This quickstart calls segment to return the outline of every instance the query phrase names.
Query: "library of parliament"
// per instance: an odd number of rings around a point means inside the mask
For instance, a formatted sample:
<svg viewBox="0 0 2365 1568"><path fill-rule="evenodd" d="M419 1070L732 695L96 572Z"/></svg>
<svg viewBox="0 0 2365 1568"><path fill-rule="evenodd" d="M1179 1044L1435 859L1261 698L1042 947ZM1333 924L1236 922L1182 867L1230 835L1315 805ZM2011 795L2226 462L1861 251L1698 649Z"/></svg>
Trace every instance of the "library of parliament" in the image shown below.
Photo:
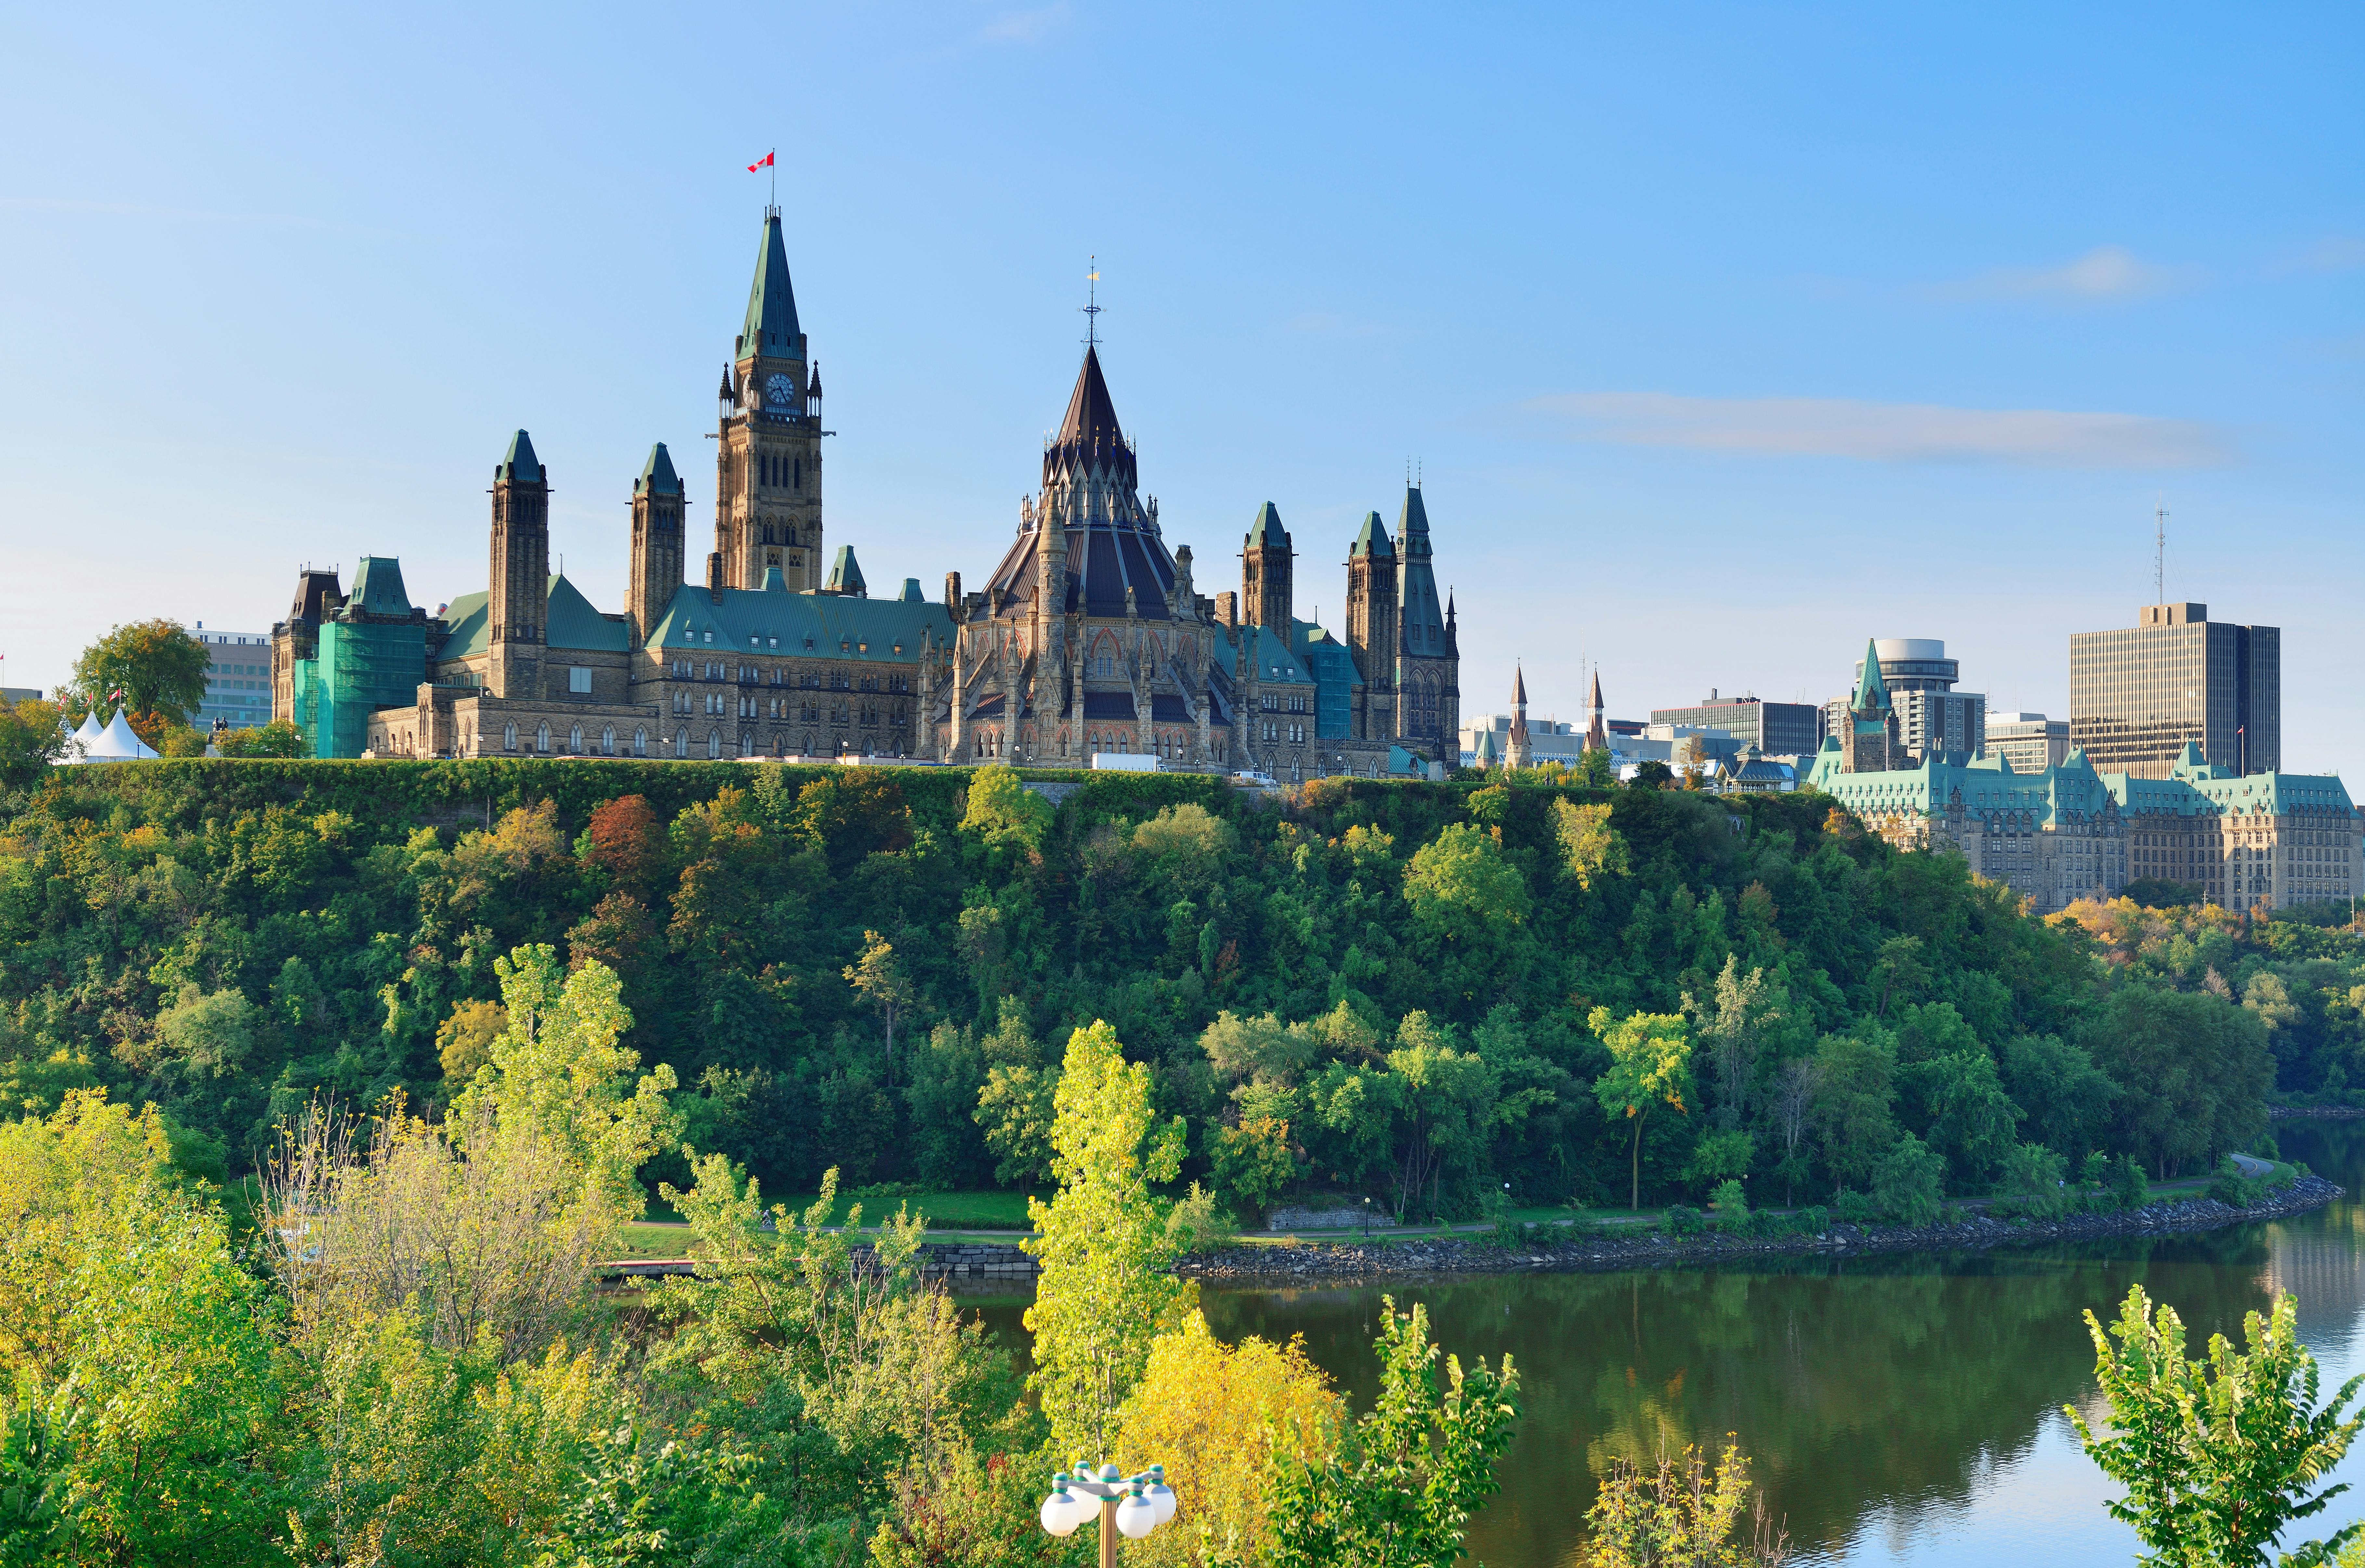
<svg viewBox="0 0 2365 1568"><path fill-rule="evenodd" d="M1094 753L1150 754L1173 769L1260 769L1285 781L1337 773L1400 774L1456 761L1460 719L1455 609L1438 594L1422 489L1407 485L1394 529L1371 511L1349 546L1343 638L1295 615L1294 543L1272 502L1256 509L1239 549L1239 588L1199 593L1189 544L1169 549L1154 496L1146 498L1095 346L1088 346L1056 435L1043 448L1039 489L1021 503L1014 539L976 588L952 570L934 600L915 577L874 597L850 545L825 543L822 380L797 312L779 208L767 209L746 312L721 378L713 546L692 581L686 486L664 443L654 446L630 488L630 563L622 611L602 611L550 564L549 475L525 431L515 431L493 473L488 585L431 613L412 604L394 557L363 557L349 589L321 570L301 573L290 615L273 629L274 716L297 722L317 756L565 756L835 759L847 756L1082 767Z"/></svg>

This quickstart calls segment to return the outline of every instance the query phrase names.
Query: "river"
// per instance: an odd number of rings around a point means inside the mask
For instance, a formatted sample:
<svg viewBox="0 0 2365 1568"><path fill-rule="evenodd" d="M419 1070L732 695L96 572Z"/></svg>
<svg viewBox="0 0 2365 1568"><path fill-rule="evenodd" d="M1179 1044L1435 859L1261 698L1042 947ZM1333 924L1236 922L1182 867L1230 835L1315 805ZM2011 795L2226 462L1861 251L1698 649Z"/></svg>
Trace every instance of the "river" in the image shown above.
<svg viewBox="0 0 2365 1568"><path fill-rule="evenodd" d="M1969 1564L2131 1562L2138 1548L2131 1531L2103 1512L2113 1488L2080 1451L2061 1406L2091 1411L2093 1353L2079 1314L2090 1307L2107 1321L2133 1282L2179 1309L2197 1351L2214 1330L2239 1339L2241 1316L2284 1289L2298 1296L2300 1333L2321 1363L2326 1394L2365 1366L2365 1203L2347 1199L2305 1215L2191 1237L2120 1239L2014 1252L1771 1263L1740 1268L1476 1277L1348 1288L1202 1287L1205 1313L1219 1336L1304 1334L1309 1351L1363 1410L1376 1385L1371 1340L1383 1294L1427 1305L1437 1342L1463 1358L1513 1356L1521 1375L1523 1418L1496 1496L1473 1523L1471 1551L1493 1568L1556 1568L1574 1560L1598 1477L1619 1456L1646 1462L1664 1449L1738 1439L1802 1563L1953 1568ZM2283 1155L2365 1193L2365 1123L2278 1123ZM2307 1531L2317 1536L2365 1513L2365 1485L2358 1485ZM2365 1484L2365 1441L2335 1479ZM1014 1331L1014 1308L987 1314Z"/></svg>

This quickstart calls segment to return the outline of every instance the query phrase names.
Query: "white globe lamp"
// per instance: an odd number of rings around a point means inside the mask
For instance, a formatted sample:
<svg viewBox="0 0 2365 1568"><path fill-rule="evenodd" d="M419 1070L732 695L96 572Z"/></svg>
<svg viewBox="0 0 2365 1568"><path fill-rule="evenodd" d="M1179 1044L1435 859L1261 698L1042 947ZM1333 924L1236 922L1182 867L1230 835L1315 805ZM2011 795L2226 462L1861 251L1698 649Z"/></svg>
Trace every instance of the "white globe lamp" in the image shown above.
<svg viewBox="0 0 2365 1568"><path fill-rule="evenodd" d="M1160 1479L1144 1487L1143 1495L1155 1508L1155 1524L1161 1526L1171 1521L1175 1515L1177 1505L1175 1493Z"/></svg>
<svg viewBox="0 0 2365 1568"><path fill-rule="evenodd" d="M1094 1509L1066 1488L1066 1475L1057 1477L1054 1490L1042 1504L1039 1514L1042 1529L1054 1537L1064 1538L1072 1534Z"/></svg>
<svg viewBox="0 0 2365 1568"><path fill-rule="evenodd" d="M1138 1491L1130 1493L1117 1505L1115 1519L1117 1530L1128 1540L1145 1539L1160 1521L1158 1506Z"/></svg>

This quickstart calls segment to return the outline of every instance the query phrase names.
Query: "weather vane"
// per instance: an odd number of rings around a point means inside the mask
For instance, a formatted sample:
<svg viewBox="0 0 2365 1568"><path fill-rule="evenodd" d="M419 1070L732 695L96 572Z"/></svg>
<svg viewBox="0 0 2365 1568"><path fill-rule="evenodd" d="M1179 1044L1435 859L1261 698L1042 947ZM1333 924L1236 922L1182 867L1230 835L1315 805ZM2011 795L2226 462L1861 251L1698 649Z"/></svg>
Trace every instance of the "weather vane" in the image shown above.
<svg viewBox="0 0 2365 1568"><path fill-rule="evenodd" d="M1096 286L1098 276L1095 255L1090 258L1088 275L1088 305L1080 308L1088 317L1088 347L1096 345L1096 317L1104 309L1096 305Z"/></svg>

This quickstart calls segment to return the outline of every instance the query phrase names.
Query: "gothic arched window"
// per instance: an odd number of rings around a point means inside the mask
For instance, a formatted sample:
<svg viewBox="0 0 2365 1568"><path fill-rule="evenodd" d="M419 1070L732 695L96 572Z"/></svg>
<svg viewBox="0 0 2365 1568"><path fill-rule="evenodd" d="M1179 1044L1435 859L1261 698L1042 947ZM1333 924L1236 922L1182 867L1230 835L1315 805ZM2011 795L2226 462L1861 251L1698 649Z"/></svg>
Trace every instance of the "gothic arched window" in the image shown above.
<svg viewBox="0 0 2365 1568"><path fill-rule="evenodd" d="M636 728L633 745L633 754L637 756L644 756L646 753L646 732L644 728Z"/></svg>
<svg viewBox="0 0 2365 1568"><path fill-rule="evenodd" d="M518 748L518 726L512 722L504 725L504 749L514 753Z"/></svg>
<svg viewBox="0 0 2365 1568"><path fill-rule="evenodd" d="M536 734L536 751L545 754L550 751L551 734L549 726L546 722L538 725Z"/></svg>
<svg viewBox="0 0 2365 1568"><path fill-rule="evenodd" d="M601 750L606 755L614 756L616 748L615 732L612 726L603 726L601 737Z"/></svg>
<svg viewBox="0 0 2365 1568"><path fill-rule="evenodd" d="M580 755L583 750L583 729L578 723L571 728L568 744L568 752L573 755Z"/></svg>
<svg viewBox="0 0 2365 1568"><path fill-rule="evenodd" d="M707 753L709 759L719 759L722 755L720 733L710 728L707 737Z"/></svg>

